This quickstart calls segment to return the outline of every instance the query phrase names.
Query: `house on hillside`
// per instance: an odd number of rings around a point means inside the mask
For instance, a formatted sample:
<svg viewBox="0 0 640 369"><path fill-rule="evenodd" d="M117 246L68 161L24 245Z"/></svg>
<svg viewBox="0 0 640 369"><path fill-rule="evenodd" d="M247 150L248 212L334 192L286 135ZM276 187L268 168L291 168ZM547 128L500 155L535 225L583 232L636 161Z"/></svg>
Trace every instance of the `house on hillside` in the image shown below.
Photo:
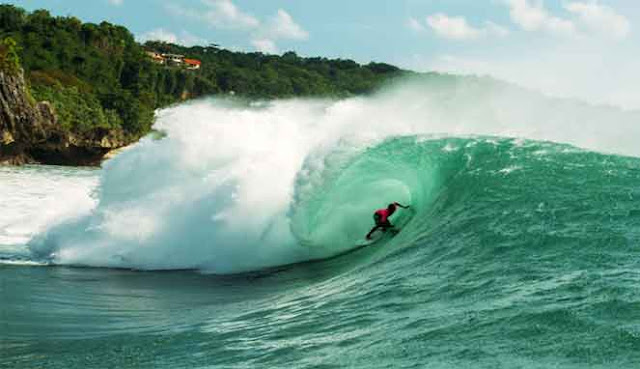
<svg viewBox="0 0 640 369"><path fill-rule="evenodd" d="M174 54L173 54L166 53L161 55L164 59L166 64L169 65L180 65L182 64L184 59L184 55Z"/></svg>
<svg viewBox="0 0 640 369"><path fill-rule="evenodd" d="M165 60L160 53L159 53L152 51L145 51L146 54L150 57L152 61L158 64L165 64Z"/></svg>
<svg viewBox="0 0 640 369"><path fill-rule="evenodd" d="M186 68L192 70L200 69L201 61L194 59L189 59L185 58L184 61Z"/></svg>
<svg viewBox="0 0 640 369"><path fill-rule="evenodd" d="M160 53L153 51L149 50L144 52L151 58L153 62L164 65L181 67L185 68L189 70L195 70L200 69L201 61L196 59L188 59L184 57L184 55L175 54L167 53Z"/></svg>

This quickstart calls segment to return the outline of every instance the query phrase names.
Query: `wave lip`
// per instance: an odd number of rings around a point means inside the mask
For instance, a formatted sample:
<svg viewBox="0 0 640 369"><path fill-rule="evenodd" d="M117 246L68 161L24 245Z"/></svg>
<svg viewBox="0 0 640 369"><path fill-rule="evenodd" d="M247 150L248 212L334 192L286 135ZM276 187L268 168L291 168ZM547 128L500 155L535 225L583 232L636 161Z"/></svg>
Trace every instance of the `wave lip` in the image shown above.
<svg viewBox="0 0 640 369"><path fill-rule="evenodd" d="M371 212L393 201L412 203L418 212L417 219L444 187L448 178L472 159L458 146L471 144L445 138L449 137L505 136L564 142L587 148L640 156L637 144L628 140L640 127L632 124L638 115L549 99L503 86L462 79L450 83L434 84L407 83L371 97L331 101L288 100L254 104L207 99L159 111L155 128L167 134L162 140L148 138L105 164L95 196L97 204L90 212L67 219L34 237L29 244L35 256L54 255L55 263L145 269L197 269L218 273L242 272L334 255L352 247L372 225Z"/></svg>

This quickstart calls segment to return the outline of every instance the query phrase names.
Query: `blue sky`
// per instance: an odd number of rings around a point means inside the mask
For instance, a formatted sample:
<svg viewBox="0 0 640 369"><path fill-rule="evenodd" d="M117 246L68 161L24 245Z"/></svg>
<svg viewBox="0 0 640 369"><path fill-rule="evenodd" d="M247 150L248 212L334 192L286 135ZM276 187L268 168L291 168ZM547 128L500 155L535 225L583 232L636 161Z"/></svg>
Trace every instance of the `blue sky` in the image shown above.
<svg viewBox="0 0 640 369"><path fill-rule="evenodd" d="M73 15L85 21L98 22L103 20L127 26L139 40L160 39L188 45L215 43L223 47L235 50L279 53L294 49L299 55L350 58L359 62L382 61L419 71L435 70L466 74L487 74L553 95L574 97L631 108L640 108L640 72L636 64L640 53L640 38L636 28L640 21L640 8L634 0L322 0L15 0L5 1L31 10L41 8L48 9L55 15Z"/></svg>

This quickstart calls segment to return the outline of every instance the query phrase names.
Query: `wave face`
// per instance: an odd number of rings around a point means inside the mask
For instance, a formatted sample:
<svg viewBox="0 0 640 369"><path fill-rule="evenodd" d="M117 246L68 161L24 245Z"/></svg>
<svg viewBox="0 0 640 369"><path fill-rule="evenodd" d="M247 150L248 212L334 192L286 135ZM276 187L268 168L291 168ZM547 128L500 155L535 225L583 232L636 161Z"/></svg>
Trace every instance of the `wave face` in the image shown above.
<svg viewBox="0 0 640 369"><path fill-rule="evenodd" d="M409 82L372 97L332 101L278 101L255 105L219 100L204 100L160 111L156 127L167 135L161 139L146 138L97 170L44 167L0 169L0 200L0 322L3 350L0 366L21 367L191 367L268 368L291 367L581 368L635 368L640 360L640 294L640 151L637 113L554 100L476 80L436 80L427 86ZM411 203L414 212L397 236L357 250L350 250L372 225L371 211L392 201ZM146 272L107 268L48 267L49 263L140 269L194 269L198 271ZM37 234L29 242L30 254L25 248L26 234ZM316 258L320 261L283 266Z"/></svg>
<svg viewBox="0 0 640 369"><path fill-rule="evenodd" d="M426 219L445 219L451 215L434 211L448 198L469 198L471 191L454 192L461 178L472 178L467 186L479 186L473 173L484 172L504 176L527 171L530 164L565 158L562 153L580 152L572 147L551 142L570 144L581 148L635 156L640 155L638 114L565 101L552 100L518 89L483 80L469 79L447 79L422 82L408 82L371 97L332 101L287 100L252 104L216 99L202 100L159 111L155 128L166 135L161 139L147 138L105 164L95 193L96 207L76 214L34 237L28 245L34 255L62 264L149 269L196 269L216 273L235 273L333 256L353 248L372 225L371 212L393 201L410 203L417 213L390 245L424 237ZM512 185L532 186L525 179ZM490 191L493 182L483 183Z"/></svg>
<svg viewBox="0 0 640 369"><path fill-rule="evenodd" d="M11 367L227 367L231 368L318 367L388 368L393 367L482 368L635 368L640 360L640 339L638 321L640 266L640 159L596 153L557 143L492 137L422 138L408 136L386 139L353 154L321 156L327 167L316 175L297 173L290 188L295 189L286 212L274 211L275 219L291 219L291 230L283 239L294 238L289 250L270 262L288 262L296 250L320 250L314 256L338 252L341 238L359 230L360 205L384 203L387 192L411 202L419 212L392 241L327 260L253 273L217 276L182 271L141 273L114 269L8 266L0 259L1 324L6 355L1 358ZM77 250L64 245L55 252L59 255L88 249L75 260L103 263L115 252L131 251L122 264L133 261L147 267L173 261L177 267L198 265L198 254L210 256L222 250L235 257L224 245L191 243L188 233L176 247L160 239L170 233L154 232L153 237L136 244L102 224L100 214L116 208L139 213L146 209L162 209L151 200L128 196L127 206L121 204L123 193L111 193L111 203L102 195L94 213L55 229L60 241L71 242L85 229L97 239L78 238ZM162 215L171 231L196 232L199 218L213 237L224 230L196 200ZM204 199L226 189L222 186L171 195L182 203L188 195ZM247 239L265 233L276 238L278 229L256 223L244 227ZM255 246L258 252L243 255L260 265L273 238ZM190 215L188 222L172 226L177 210ZM233 246L246 253L250 245L239 241ZM131 172L128 178L132 184L145 177ZM105 179L114 174L111 168L103 172L103 192ZM155 260L150 250L165 254ZM149 182L152 189L165 182Z"/></svg>

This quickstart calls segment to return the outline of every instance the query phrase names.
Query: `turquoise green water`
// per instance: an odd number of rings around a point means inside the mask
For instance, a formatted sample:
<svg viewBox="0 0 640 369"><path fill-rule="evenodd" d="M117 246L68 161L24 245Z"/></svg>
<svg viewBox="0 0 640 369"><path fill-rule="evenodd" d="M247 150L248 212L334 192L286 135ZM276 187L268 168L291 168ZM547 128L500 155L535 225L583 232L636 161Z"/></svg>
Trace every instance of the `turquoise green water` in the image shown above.
<svg viewBox="0 0 640 369"><path fill-rule="evenodd" d="M636 368L640 357L640 159L594 153L555 143L489 138L425 139L406 137L386 141L340 163L328 166L321 193L299 191L292 213L294 235L306 241L303 247L326 247L340 251L349 245L323 245L329 236L310 230L326 227L328 207L339 213L341 203L361 203L378 196L367 184L380 181L395 196L412 203L417 213L396 238L328 260L302 263L257 272L218 276L189 271L142 272L114 269L0 264L0 367L17 368L153 367L158 368L267 368L282 367L313 368ZM371 220L369 215L364 222L354 218L331 242L347 241ZM360 208L347 207L344 212L357 214ZM12 257L6 249L0 256L6 260Z"/></svg>

